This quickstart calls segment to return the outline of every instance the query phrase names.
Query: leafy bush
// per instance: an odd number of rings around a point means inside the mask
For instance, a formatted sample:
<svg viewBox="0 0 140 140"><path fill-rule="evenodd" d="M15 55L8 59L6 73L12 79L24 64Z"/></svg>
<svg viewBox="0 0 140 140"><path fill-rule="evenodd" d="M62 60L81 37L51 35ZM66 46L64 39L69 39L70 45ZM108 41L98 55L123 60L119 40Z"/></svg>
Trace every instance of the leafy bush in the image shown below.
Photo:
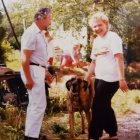
<svg viewBox="0 0 140 140"><path fill-rule="evenodd" d="M24 125L25 115L24 111L17 108L13 106L9 105L7 105L5 109L0 109L1 116L2 116L4 116L3 120L2 117L1 117L0 128L0 138L3 140L10 140L12 139L17 140L21 140L23 139L24 131L23 132L24 128Z"/></svg>
<svg viewBox="0 0 140 140"><path fill-rule="evenodd" d="M59 124L55 123L52 125L52 130L57 134L58 134L61 139L66 139L68 133L68 129L67 129L63 126Z"/></svg>
<svg viewBox="0 0 140 140"><path fill-rule="evenodd" d="M134 100L136 104L140 104L140 96L136 96L134 99Z"/></svg>
<svg viewBox="0 0 140 140"><path fill-rule="evenodd" d="M61 112L62 111L66 111L66 106L65 99L60 97L51 97L48 101L48 103L46 111L47 113L52 115L52 114Z"/></svg>
<svg viewBox="0 0 140 140"><path fill-rule="evenodd" d="M136 104L138 104L140 101L140 91L138 90L130 90L126 93L122 93L121 89L120 91L119 89L118 91L113 98L112 102L113 108L116 110L114 111L118 113L116 114L123 115L127 114L133 112L134 112Z"/></svg>

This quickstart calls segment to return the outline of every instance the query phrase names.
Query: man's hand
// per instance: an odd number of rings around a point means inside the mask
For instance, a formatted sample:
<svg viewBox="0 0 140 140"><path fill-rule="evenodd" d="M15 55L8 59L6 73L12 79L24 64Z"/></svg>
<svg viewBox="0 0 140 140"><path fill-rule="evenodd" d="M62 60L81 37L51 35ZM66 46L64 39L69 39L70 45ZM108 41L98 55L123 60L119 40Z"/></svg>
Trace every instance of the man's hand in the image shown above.
<svg viewBox="0 0 140 140"><path fill-rule="evenodd" d="M54 76L50 74L48 70L47 69L45 73L46 81L49 85L53 82L54 78Z"/></svg>
<svg viewBox="0 0 140 140"><path fill-rule="evenodd" d="M31 90L34 84L33 80L31 79L27 79L25 85L25 87L29 90Z"/></svg>

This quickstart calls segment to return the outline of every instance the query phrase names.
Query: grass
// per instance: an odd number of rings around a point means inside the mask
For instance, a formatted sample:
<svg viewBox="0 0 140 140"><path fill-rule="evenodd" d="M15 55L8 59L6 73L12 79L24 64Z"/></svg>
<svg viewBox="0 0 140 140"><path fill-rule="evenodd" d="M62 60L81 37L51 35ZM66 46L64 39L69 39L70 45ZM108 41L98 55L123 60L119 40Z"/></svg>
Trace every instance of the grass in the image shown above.
<svg viewBox="0 0 140 140"><path fill-rule="evenodd" d="M50 97L51 99L50 104L48 108L49 112L46 116L45 114L44 120L42 126L41 133L42 133L46 134L46 130L49 129L49 133L52 133L53 137L55 136L60 138L61 139L65 139L68 137L69 125L69 121L68 114L66 111L66 98L67 91L65 87L65 81L69 79L71 75L66 71L62 76L60 80L58 79L59 80L57 84L53 84L51 89L49 89L50 91ZM25 115L22 111L12 107L10 108L4 109L0 108L0 140L21 140L23 139ZM140 90L131 90L124 94L119 89L118 91L113 98L112 103L112 105L117 115L118 116L127 115L136 111L136 106L139 105L140 107ZM13 63L9 62L7 62L7 66L12 69L15 70L19 70L20 68L20 53L16 51L15 56L8 56L13 58ZM76 113L75 116L75 131L77 136L80 134L81 130L81 120L78 113ZM74 74L76 75L78 74L77 70ZM79 75L83 72L79 71Z"/></svg>
<svg viewBox="0 0 140 140"><path fill-rule="evenodd" d="M113 98L112 101L112 106L114 109L117 116L118 117L125 116L123 115L128 115L135 112L135 108L138 104L140 108L140 90L130 90L126 93L122 93L119 89ZM57 134L57 135L60 139L64 137L65 137L66 140L68 138L68 134L67 132L69 129L69 121L67 112L60 113L56 114L55 113L53 118L52 116L47 120L44 121L47 122L51 122L48 124L52 126L53 127L49 127L52 129L53 133ZM76 136L79 136L81 133L81 119L79 113L75 113L75 128ZM66 92L65 88L60 88L62 92L59 91L57 95L58 97L59 95L61 99L64 99L59 102L60 104L60 106L65 104L65 100ZM53 92L53 89L51 89L50 96L56 96L57 90L58 89L54 89L55 92ZM86 125L87 127L87 122Z"/></svg>
<svg viewBox="0 0 140 140"><path fill-rule="evenodd" d="M0 108L1 112L0 110L0 116L3 116L3 118L1 118L0 125L0 140L22 140L23 138L24 132L23 128L24 129L25 113L24 114L23 110L18 109L18 108L11 105L12 106L7 105L5 109Z"/></svg>
<svg viewBox="0 0 140 140"><path fill-rule="evenodd" d="M65 103L66 90L64 86L63 85L63 89L59 84L54 88L50 88L50 97L55 99L54 100L51 105L51 107L55 106L56 110L52 110L52 113L48 115L45 115L41 131L42 133L46 133L46 128L50 129L53 136L55 135L61 139L67 139L68 135L69 128L68 113L61 108L64 108L66 104ZM2 109L0 111L0 115L5 119L1 119L0 124L0 140L22 140L23 138L24 123L25 115L23 111L11 106L10 106L5 109L6 110ZM112 105L117 115L117 116L126 115L127 115L134 112L135 110L135 106L140 105L140 90L133 90L127 91L129 92L125 94L118 90L118 91L113 98L112 103ZM75 131L77 136L79 136L81 132L81 120L78 112L75 115Z"/></svg>
<svg viewBox="0 0 140 140"><path fill-rule="evenodd" d="M140 103L140 90L130 90L126 93L122 93L119 89L118 91L113 98L112 103L112 105L116 113L120 115L124 115L134 111L135 110L135 106Z"/></svg>
<svg viewBox="0 0 140 140"><path fill-rule="evenodd" d="M13 69L11 70L19 71L21 66L21 62L20 57L21 53L20 55L20 51L16 50L17 51L13 51L13 53L9 55L8 56L8 60L11 60L6 62L7 67Z"/></svg>

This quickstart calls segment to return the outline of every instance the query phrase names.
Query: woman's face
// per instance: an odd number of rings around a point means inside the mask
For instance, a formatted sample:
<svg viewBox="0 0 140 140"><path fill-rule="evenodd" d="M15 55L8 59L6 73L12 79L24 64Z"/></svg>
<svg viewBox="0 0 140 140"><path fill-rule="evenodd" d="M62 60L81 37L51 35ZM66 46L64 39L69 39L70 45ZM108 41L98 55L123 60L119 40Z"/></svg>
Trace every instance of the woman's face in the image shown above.
<svg viewBox="0 0 140 140"><path fill-rule="evenodd" d="M101 19L96 19L93 24L93 30L95 33L96 34L99 36L104 36L108 31L108 23L106 23Z"/></svg>

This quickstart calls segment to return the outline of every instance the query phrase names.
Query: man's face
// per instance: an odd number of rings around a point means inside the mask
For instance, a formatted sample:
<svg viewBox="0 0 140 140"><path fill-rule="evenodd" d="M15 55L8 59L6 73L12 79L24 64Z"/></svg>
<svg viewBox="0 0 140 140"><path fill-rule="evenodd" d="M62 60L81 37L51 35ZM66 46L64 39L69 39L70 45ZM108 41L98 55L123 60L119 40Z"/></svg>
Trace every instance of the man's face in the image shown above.
<svg viewBox="0 0 140 140"><path fill-rule="evenodd" d="M100 19L96 19L98 20L94 21L93 26L93 30L97 35L102 36L103 36L107 33L108 29L108 24L102 21L104 20Z"/></svg>
<svg viewBox="0 0 140 140"><path fill-rule="evenodd" d="M52 14L50 12L48 15L42 18L42 25L44 29L51 25L52 18Z"/></svg>

